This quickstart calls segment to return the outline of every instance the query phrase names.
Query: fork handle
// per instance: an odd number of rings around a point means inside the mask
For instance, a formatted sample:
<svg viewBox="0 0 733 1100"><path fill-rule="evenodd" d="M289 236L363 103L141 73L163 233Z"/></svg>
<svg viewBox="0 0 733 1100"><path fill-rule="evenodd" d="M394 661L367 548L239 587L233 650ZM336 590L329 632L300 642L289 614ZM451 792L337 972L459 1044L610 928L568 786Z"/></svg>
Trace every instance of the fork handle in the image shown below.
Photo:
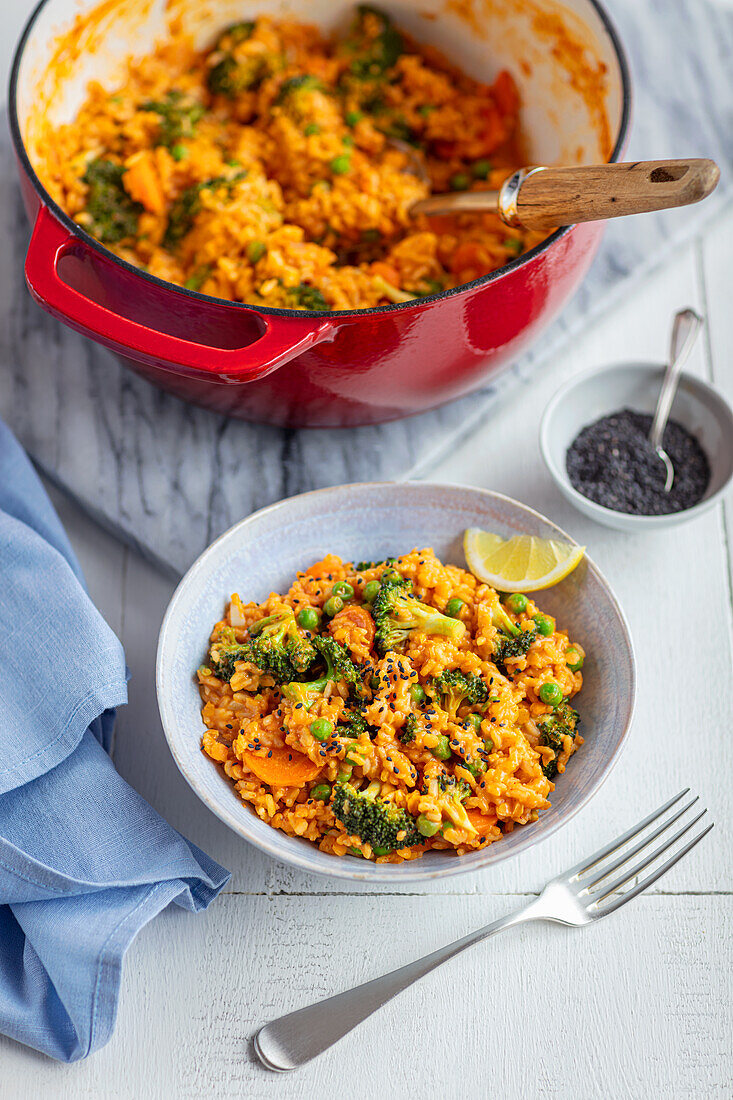
<svg viewBox="0 0 733 1100"><path fill-rule="evenodd" d="M506 224L546 231L555 227L683 206L697 202L708 196L718 184L720 170L713 160L706 159L671 160L631 162L571 167L522 169L505 182L499 194L499 211Z"/></svg>
<svg viewBox="0 0 733 1100"><path fill-rule="evenodd" d="M259 1059L268 1069L283 1072L299 1068L326 1050L402 991L436 968L466 949L513 925L543 917L541 898L536 898L522 909L396 970L361 985L288 1014L265 1025L255 1036L254 1047Z"/></svg>

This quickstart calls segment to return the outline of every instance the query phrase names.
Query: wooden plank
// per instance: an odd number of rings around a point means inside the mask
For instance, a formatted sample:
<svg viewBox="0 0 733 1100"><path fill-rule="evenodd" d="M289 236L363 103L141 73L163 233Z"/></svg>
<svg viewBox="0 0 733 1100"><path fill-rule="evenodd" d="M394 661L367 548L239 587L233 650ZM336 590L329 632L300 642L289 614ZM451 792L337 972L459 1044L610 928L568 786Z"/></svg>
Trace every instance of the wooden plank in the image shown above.
<svg viewBox="0 0 733 1100"><path fill-rule="evenodd" d="M698 245L698 260L700 276L704 286L707 304L707 352L711 380L719 387L729 402L733 402L733 312L731 308L731 294L733 290L733 280L731 276L731 256L733 252L733 212L709 229ZM733 608L733 498L729 492L722 509L725 526L726 547L729 569L729 584L728 597Z"/></svg>
<svg viewBox="0 0 733 1100"><path fill-rule="evenodd" d="M129 954L116 1033L107 1048L73 1068L55 1065L6 1040L0 1040L1 1096L13 1100L104 1098L119 1100L214 1097L235 1100L326 1098L360 1097L423 1095L457 1100L466 1096L524 1096L570 1100L606 1100L610 1097L729 1097L729 1047L731 909L726 898L641 898L613 918L581 931L539 924L515 929L451 962L388 1005L336 1048L298 1073L274 1077L255 1062L249 1039L264 1021L402 964L512 909L505 899L434 897L427 906L422 898L331 898L326 908L318 898L222 898L201 918L170 909L143 932Z"/></svg>

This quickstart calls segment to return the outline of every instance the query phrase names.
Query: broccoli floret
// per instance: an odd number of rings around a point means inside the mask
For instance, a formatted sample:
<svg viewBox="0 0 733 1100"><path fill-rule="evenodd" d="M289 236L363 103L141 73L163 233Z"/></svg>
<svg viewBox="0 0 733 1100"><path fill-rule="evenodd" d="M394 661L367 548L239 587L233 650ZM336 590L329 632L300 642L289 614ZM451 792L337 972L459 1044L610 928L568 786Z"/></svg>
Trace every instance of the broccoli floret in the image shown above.
<svg viewBox="0 0 733 1100"><path fill-rule="evenodd" d="M249 660L248 651L248 644L237 642L233 628L228 627L221 630L216 640L212 645L209 653L211 670L216 677L227 682L231 679L235 671L235 662Z"/></svg>
<svg viewBox="0 0 733 1100"><path fill-rule="evenodd" d="M389 557L380 561L362 561L355 564L354 569L358 572L362 572L379 566L384 564L393 565L398 559L393 557Z"/></svg>
<svg viewBox="0 0 733 1100"><path fill-rule="evenodd" d="M338 643L328 634L313 638L313 644L325 665L325 672L314 681L304 682L293 681L285 684L282 689L284 697L295 703L301 703L308 711L324 691L329 682L345 681L354 686L359 680L358 671L345 648Z"/></svg>
<svg viewBox="0 0 733 1100"><path fill-rule="evenodd" d="M492 610L491 621L497 632L493 654L496 665L502 665L509 659L520 657L525 654L536 637L537 630L534 624L529 630L524 630L514 622L498 600Z"/></svg>
<svg viewBox="0 0 733 1100"><path fill-rule="evenodd" d="M570 736L574 741L580 722L579 715L565 700L551 713L538 720L537 724L540 730L539 745L551 748L555 756L542 766L543 774L549 779L553 779L557 773L557 760L563 749L563 736Z"/></svg>
<svg viewBox="0 0 733 1100"><path fill-rule="evenodd" d="M159 119L159 131L160 143L170 148L180 141L194 136L197 123L205 113L205 106L177 90L170 90L161 101L148 101L142 104L142 110L158 113Z"/></svg>
<svg viewBox="0 0 733 1100"><path fill-rule="evenodd" d="M393 67L404 50L403 38L387 14L369 5L359 5L349 34L342 44L341 52L350 58L348 70L350 76L359 80L367 81L383 79L388 69Z"/></svg>
<svg viewBox="0 0 733 1100"><path fill-rule="evenodd" d="M339 732L350 738L357 739L366 732L372 740L378 731L369 725L363 713L366 704L362 701L351 699L348 708L341 713L339 727Z"/></svg>
<svg viewBox="0 0 733 1100"><path fill-rule="evenodd" d="M434 687L439 695L439 706L449 714L452 719L456 718L458 710L464 706L471 706L481 704L487 701L489 693L486 685L479 675L471 674L466 674L458 670L446 670L434 679Z"/></svg>
<svg viewBox="0 0 733 1100"><path fill-rule="evenodd" d="M282 84L274 102L297 123L301 123L316 120L323 102L323 96L331 93L318 77L308 74L299 74L288 79Z"/></svg>
<svg viewBox="0 0 733 1100"><path fill-rule="evenodd" d="M230 177L217 177L191 185L182 192L170 208L167 227L163 240L164 247L170 250L174 248L191 229L196 218L202 209L201 198L201 192L206 189L213 189L223 186L230 188L248 174L243 170Z"/></svg>
<svg viewBox="0 0 733 1100"><path fill-rule="evenodd" d="M400 650L407 641L412 631L445 636L458 643L467 630L460 620L447 617L409 594L407 582L403 580L383 580L370 612L375 624L375 644L378 652L383 655L390 650Z"/></svg>
<svg viewBox="0 0 733 1100"><path fill-rule="evenodd" d="M443 771L438 777L438 788L441 794L446 794L462 803L472 792L469 784L464 780L458 779L453 775Z"/></svg>
<svg viewBox="0 0 733 1100"><path fill-rule="evenodd" d="M219 679L230 681L235 671L235 664L239 661L248 661L271 676L279 684L287 684L311 665L318 655L314 646L298 627L292 609L284 609L249 626L248 639L241 643L237 642L232 628L224 629L212 647L212 668Z"/></svg>
<svg viewBox="0 0 733 1100"><path fill-rule="evenodd" d="M398 740L404 745L410 744L415 741L417 733L417 718L415 714L409 713L402 728L398 734Z"/></svg>
<svg viewBox="0 0 733 1100"><path fill-rule="evenodd" d="M264 53L253 54L238 60L234 52L239 44L250 39L255 29L255 22L247 21L234 24L226 29L219 37L212 52L212 56L218 58L209 71L207 81L209 89L213 94L233 99L245 91L255 88L271 70L270 58Z"/></svg>
<svg viewBox="0 0 733 1100"><path fill-rule="evenodd" d="M222 632L218 640L211 648L211 662L212 670L219 679L229 682L236 671L235 666L237 662L250 662L269 675L278 683L287 683L295 674L295 669L283 649L274 646L266 639L249 639L241 643L237 642L231 629Z"/></svg>
<svg viewBox="0 0 733 1100"><path fill-rule="evenodd" d="M102 159L95 159L89 163L82 179L88 188L85 225L93 236L105 243L116 243L127 238L134 237L137 231L139 217L143 209L140 204L132 200L123 187L122 178L125 171L124 166Z"/></svg>
<svg viewBox="0 0 733 1100"><path fill-rule="evenodd" d="M285 308L326 311L331 309L319 288L301 282L298 286L285 288Z"/></svg>
<svg viewBox="0 0 733 1100"><path fill-rule="evenodd" d="M331 802L332 811L350 835L358 836L363 843L369 843L374 850L381 853L404 847L423 843L423 838L417 830L415 819L406 812L380 797L381 783L375 780L363 791L357 790L351 783L340 782L336 784Z"/></svg>
<svg viewBox="0 0 733 1100"><path fill-rule="evenodd" d="M255 639L262 652L272 651L273 655L278 651L283 651L287 660L298 674L305 672L317 657L317 651L306 635L297 625L294 613L291 609L284 609L252 624L249 629L250 638Z"/></svg>
<svg viewBox="0 0 733 1100"><path fill-rule="evenodd" d="M536 638L537 630L534 626L530 629L521 631L513 637L507 637L503 635L498 635L493 656L497 665L504 665L507 660L520 657L525 655Z"/></svg>
<svg viewBox="0 0 733 1100"><path fill-rule="evenodd" d="M469 819L463 803L472 792L469 783L443 771L437 777L437 791L434 777L432 776L423 793L429 793L438 799L445 819L457 827L471 834L476 832Z"/></svg>

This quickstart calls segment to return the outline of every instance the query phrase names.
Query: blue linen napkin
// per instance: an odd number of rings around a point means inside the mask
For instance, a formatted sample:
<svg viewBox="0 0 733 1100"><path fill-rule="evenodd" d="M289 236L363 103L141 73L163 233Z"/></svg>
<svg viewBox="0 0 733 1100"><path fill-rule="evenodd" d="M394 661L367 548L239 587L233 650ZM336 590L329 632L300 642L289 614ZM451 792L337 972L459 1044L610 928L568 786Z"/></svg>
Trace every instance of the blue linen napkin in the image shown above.
<svg viewBox="0 0 733 1100"><path fill-rule="evenodd" d="M115 1022L123 955L140 928L171 902L196 912L206 907L230 878L227 872L168 825L117 773L107 752L116 706L127 701L126 668L121 644L90 601L78 563L53 508L28 459L6 426L0 422L0 1032L65 1062L81 1059L108 1041Z"/></svg>

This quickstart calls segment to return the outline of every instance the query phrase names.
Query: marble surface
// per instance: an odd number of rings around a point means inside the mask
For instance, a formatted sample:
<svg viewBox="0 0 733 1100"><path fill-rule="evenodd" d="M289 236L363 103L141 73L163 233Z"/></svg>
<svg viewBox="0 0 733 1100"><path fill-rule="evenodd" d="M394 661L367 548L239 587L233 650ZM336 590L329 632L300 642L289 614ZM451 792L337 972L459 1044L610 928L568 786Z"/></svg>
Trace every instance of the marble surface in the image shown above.
<svg viewBox="0 0 733 1100"><path fill-rule="evenodd" d="M312 488L351 481L423 476L467 434L495 412L506 389L528 384L543 362L561 352L571 338L666 258L673 246L696 232L729 201L733 150L729 59L733 56L733 12L729 6L702 0L613 0L608 6L628 50L635 90L632 135L627 158L707 155L719 161L724 177L715 195L702 206L662 215L650 215L609 225L601 252L580 291L556 323L498 384L435 412L393 424L346 431L293 431L229 421L161 393L120 366L108 353L49 318L29 299L21 273L28 234L4 125L0 149L0 414L9 422L40 466L104 523L174 572L184 570L209 541L241 517L271 501Z"/></svg>

